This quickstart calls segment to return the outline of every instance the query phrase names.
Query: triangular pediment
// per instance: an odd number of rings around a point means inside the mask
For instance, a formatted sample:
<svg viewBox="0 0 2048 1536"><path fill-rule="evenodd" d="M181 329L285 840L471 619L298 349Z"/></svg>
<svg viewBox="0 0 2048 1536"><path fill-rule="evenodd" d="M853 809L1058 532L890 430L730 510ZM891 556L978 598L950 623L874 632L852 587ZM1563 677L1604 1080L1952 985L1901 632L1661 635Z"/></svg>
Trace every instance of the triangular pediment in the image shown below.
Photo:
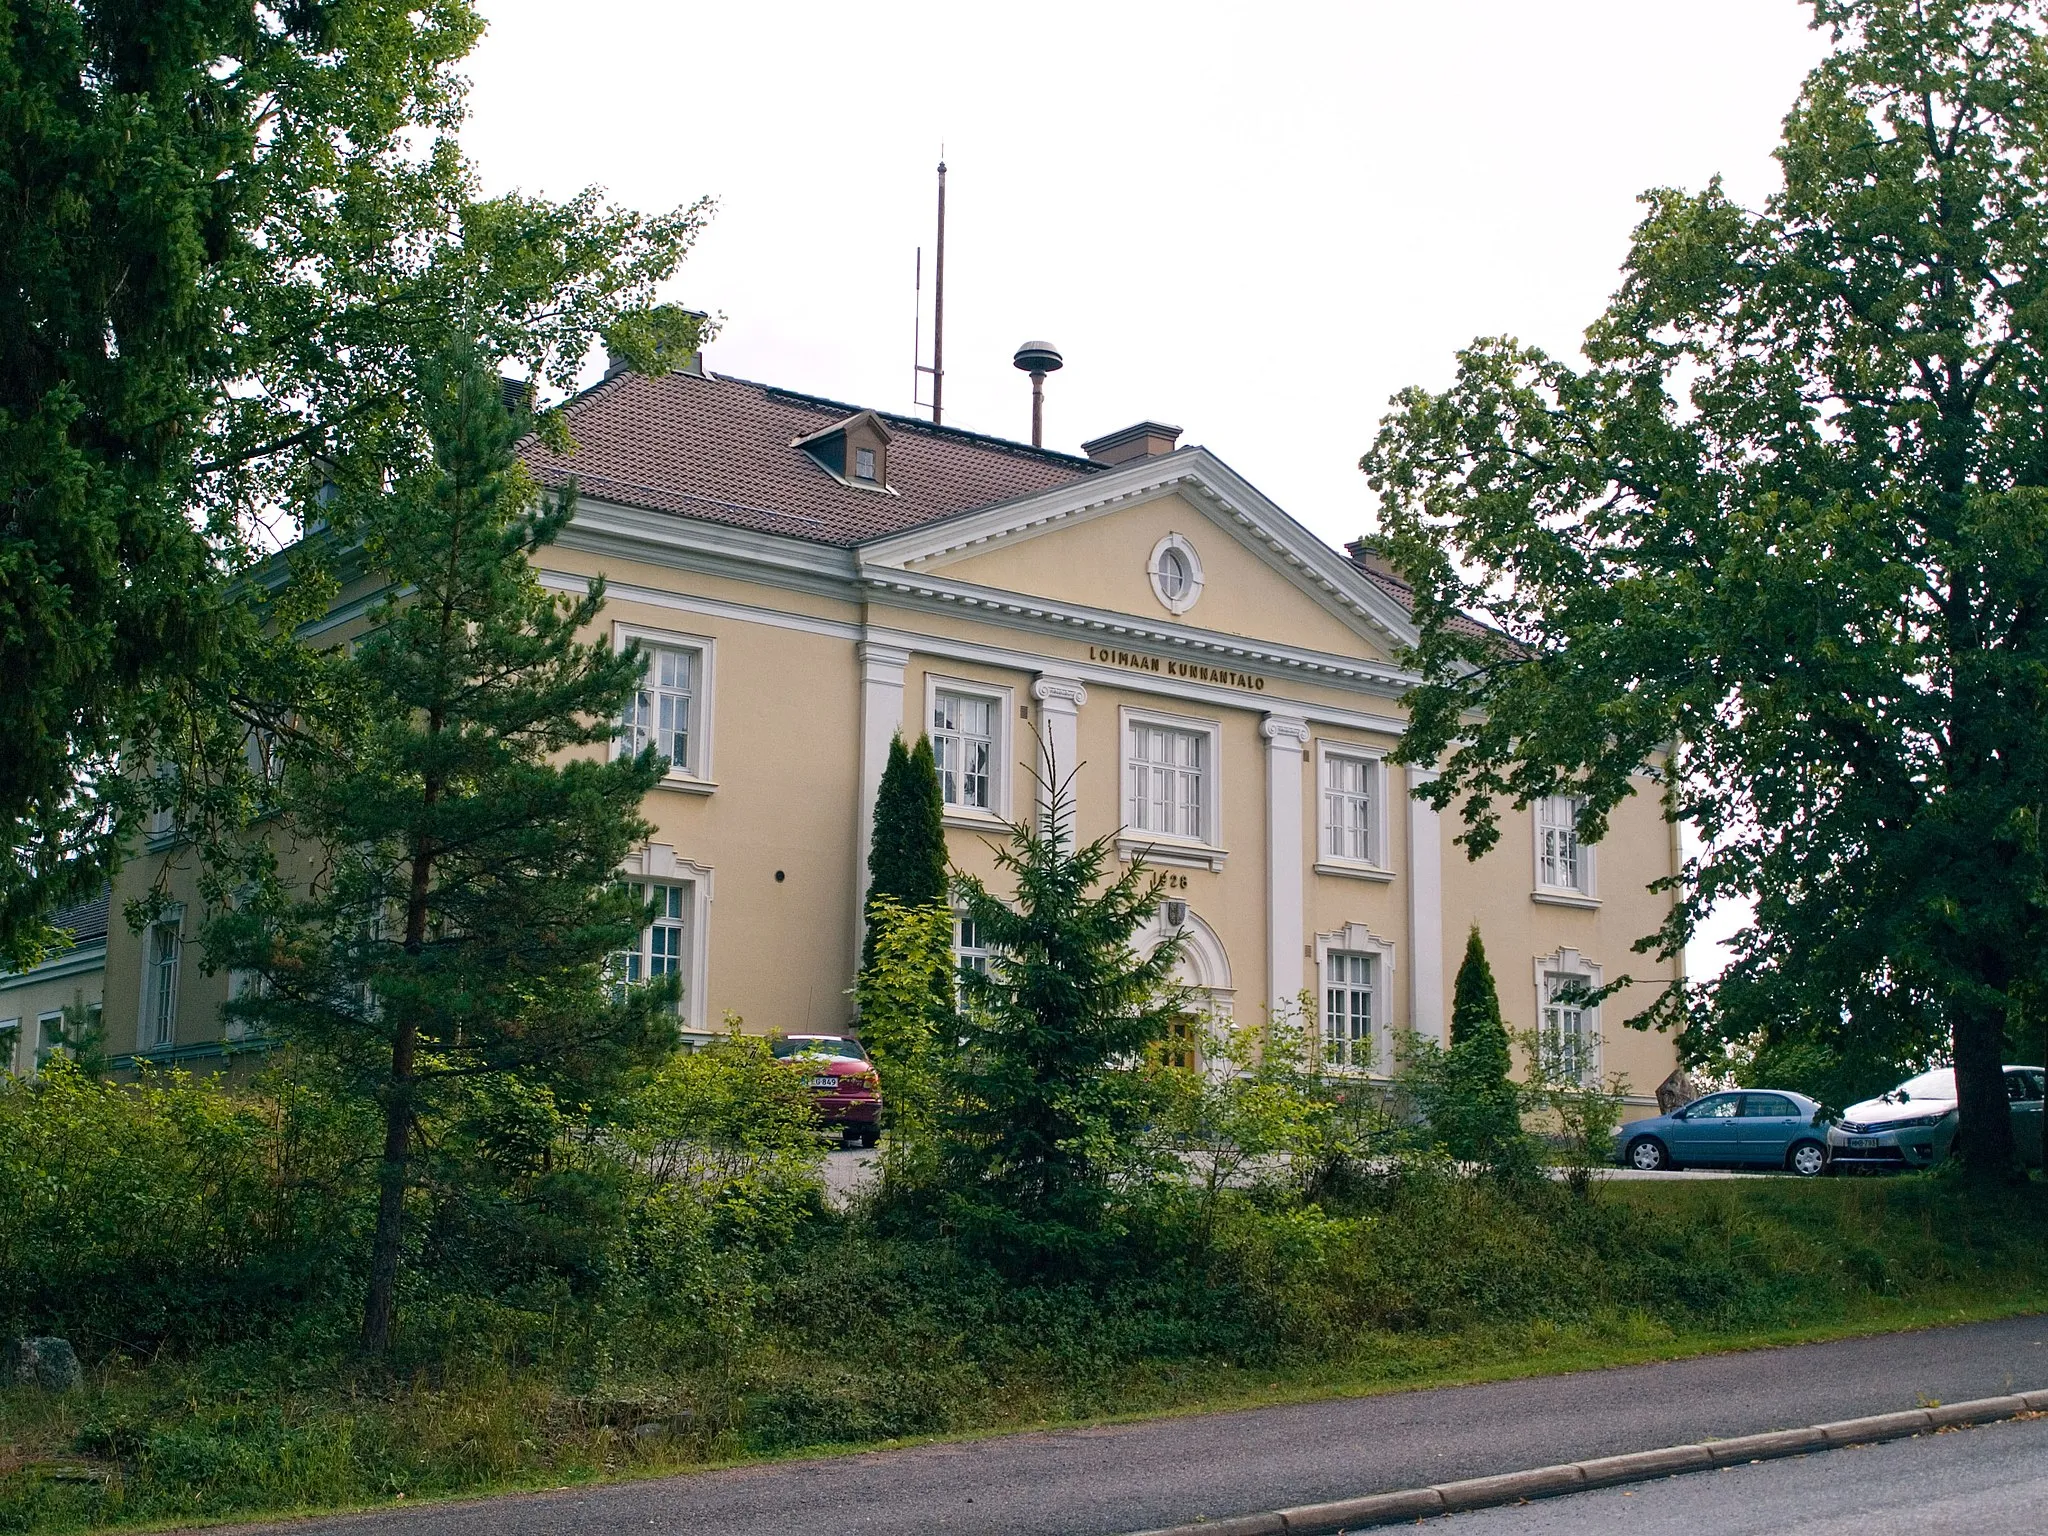
<svg viewBox="0 0 2048 1536"><path fill-rule="evenodd" d="M1398 602L1205 449L1191 448L1124 466L1078 483L963 515L865 545L857 552L863 570L894 569L1038 599L1329 653L1361 654L1388 661L1416 636L1408 613Z"/></svg>

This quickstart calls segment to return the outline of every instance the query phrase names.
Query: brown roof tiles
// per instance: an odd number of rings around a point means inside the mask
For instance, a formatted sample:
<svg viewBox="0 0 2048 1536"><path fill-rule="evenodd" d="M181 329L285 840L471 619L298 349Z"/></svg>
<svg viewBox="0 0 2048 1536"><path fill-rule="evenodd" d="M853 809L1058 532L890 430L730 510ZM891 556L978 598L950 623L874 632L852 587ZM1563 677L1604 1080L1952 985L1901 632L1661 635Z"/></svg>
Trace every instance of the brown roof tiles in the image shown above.
<svg viewBox="0 0 2048 1536"><path fill-rule="evenodd" d="M1092 461L896 415L883 415L890 432L888 493L840 482L793 443L860 412L862 408L723 376L676 373L658 379L623 372L569 402L565 411L577 451L562 457L532 439L523 448L525 460L544 484L555 486L573 478L584 495L603 501L845 547L1072 482L1102 469Z"/></svg>

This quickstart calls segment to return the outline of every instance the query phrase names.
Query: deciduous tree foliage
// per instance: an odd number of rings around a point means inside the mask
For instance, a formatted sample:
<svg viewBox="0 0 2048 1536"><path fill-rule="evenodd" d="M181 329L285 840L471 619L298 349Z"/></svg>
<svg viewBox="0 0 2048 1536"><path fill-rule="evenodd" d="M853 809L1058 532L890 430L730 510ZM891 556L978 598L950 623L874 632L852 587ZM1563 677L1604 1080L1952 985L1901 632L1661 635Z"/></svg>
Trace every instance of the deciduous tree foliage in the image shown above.
<svg viewBox="0 0 2048 1536"><path fill-rule="evenodd" d="M1593 840L1647 771L1705 843L1684 866L1671 918L1647 945L1673 955L1714 902L1749 896L1757 913L1718 984L1670 991L1643 1017L1738 1037L1806 1032L1848 1052L1948 1051L1959 1070L1963 1155L1979 1170L2004 1171L2013 1149L1999 1066L2008 1028L2048 957L2041 820L2048 775L2048 270L2048 59L2034 0L1813 0L1834 49L1805 82L1776 151L1784 186L1759 209L1738 207L1721 190L1649 192L1617 295L1587 333L1582 364L1499 338L1474 342L1444 392L1405 391L1363 464L1382 496L1392 558L1417 581L1422 685L1402 756L1444 766L1430 798L1463 809L1472 854L1494 843L1500 808L1570 786L1587 797L1580 832ZM1510 643L1459 630L1458 611L1478 613Z"/></svg>
<svg viewBox="0 0 2048 1536"><path fill-rule="evenodd" d="M667 766L652 748L631 759L562 755L606 742L645 665L638 651L580 639L603 608L602 580L575 598L544 591L529 561L570 519L572 499L544 500L513 454L528 417L506 409L498 376L468 347L424 362L417 399L437 460L338 513L347 515L386 591L354 647L329 653L286 760L271 846L295 847L264 887L209 925L209 959L261 980L236 1011L336 1062L342 1078L377 1101L383 1122L379 1201L363 1332L365 1352L380 1355L391 1338L407 1187L419 1123L437 1104L494 1080L537 1104L600 1105L627 1069L674 1046L673 984L615 992L607 959L635 942L648 913L616 877L625 855L651 831L638 809Z"/></svg>
<svg viewBox="0 0 2048 1536"><path fill-rule="evenodd" d="M239 732L265 714L246 683L264 664L247 654L261 619L236 577L310 518L323 483L362 484L415 469L430 456L406 404L410 365L459 314L492 354L566 388L600 330L650 369L688 350L698 319L653 303L654 285L674 271L706 213L703 204L644 219L587 192L561 203L516 194L485 200L455 142L465 87L455 69L483 28L465 0L0 0L0 583L0 961L31 961L48 936L39 914L99 887L142 801L202 789L239 753ZM176 777L133 773L171 763Z"/></svg>

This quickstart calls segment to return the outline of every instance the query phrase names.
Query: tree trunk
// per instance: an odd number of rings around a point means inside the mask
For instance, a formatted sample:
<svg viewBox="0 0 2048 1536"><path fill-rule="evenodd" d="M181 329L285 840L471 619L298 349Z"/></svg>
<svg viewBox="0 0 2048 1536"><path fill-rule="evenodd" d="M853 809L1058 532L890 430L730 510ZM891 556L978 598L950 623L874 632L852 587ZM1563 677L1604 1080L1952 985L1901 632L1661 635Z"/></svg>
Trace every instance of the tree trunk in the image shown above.
<svg viewBox="0 0 2048 1536"><path fill-rule="evenodd" d="M1959 1103L1958 1138L1965 1167L1978 1182L2002 1181L2010 1177L2014 1166L2015 1144L2003 1070L2006 1011L2002 1006L1975 1001L1958 1001L1952 1010L1952 1045Z"/></svg>
<svg viewBox="0 0 2048 1536"><path fill-rule="evenodd" d="M396 1285L401 1253L402 1220L414 1110L413 1093L418 1028L414 1019L403 1019L393 1037L392 1069L385 1100L386 1135L379 1173L379 1201L361 1343L364 1356L379 1359L388 1349L395 1310ZM424 837L414 847L404 943L407 955L416 960L423 950L434 850ZM424 788L424 803L430 808L438 799L440 784L431 777ZM438 732L438 712L431 723Z"/></svg>
<svg viewBox="0 0 2048 1536"><path fill-rule="evenodd" d="M380 1359L388 1350L395 1311L396 1286L401 1252L403 1205L409 1167L409 1150L413 1111L411 1083L417 1034L410 1022L402 1025L393 1043L392 1073L385 1100L385 1141L379 1169L379 1199L361 1339L361 1352L370 1359Z"/></svg>

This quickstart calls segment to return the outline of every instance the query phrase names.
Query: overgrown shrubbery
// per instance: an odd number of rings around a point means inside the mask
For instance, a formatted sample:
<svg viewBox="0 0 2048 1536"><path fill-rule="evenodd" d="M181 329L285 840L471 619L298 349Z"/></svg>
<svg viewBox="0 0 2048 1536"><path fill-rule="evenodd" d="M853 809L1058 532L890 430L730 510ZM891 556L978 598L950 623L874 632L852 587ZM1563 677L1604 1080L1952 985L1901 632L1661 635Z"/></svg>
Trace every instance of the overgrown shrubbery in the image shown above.
<svg viewBox="0 0 2048 1536"><path fill-rule="evenodd" d="M0 1079L0 1330L68 1333L91 1360L92 1388L70 1400L0 1389L0 1531L203 1516L460 1491L485 1485L1175 1405L1287 1381L1395 1382L1553 1351L1579 1360L1937 1305L2046 1302L2035 1259L2048 1215L2031 1189L1987 1205L1917 1180L1890 1186L1594 1185L1538 1178L1522 1112L1542 1111L1586 1160L1602 1149L1615 1097L1524 1040L1528 1081L1508 1081L1509 1042L1474 938L1449 1049L1413 1047L1391 1086L1327 1069L1312 999L1250 1022L1204 1019L1168 1040L1189 1002L1167 981L1174 950L1132 951L1158 893L1141 867L1110 874L1102 849L1019 828L1008 857L1014 901L964 881L960 894L996 952L987 975L954 975L944 907L882 900L858 1001L895 1115L881 1183L842 1211L823 1198L821 1137L803 1077L742 1031L637 1069L599 1104L579 1104L542 1079L493 1073L453 1082L423 1108L407 1203L398 1332L373 1366L357 1350L384 1119L326 1057L293 1054L241 1089L172 1073L114 1086L60 1059L32 1084Z"/></svg>

